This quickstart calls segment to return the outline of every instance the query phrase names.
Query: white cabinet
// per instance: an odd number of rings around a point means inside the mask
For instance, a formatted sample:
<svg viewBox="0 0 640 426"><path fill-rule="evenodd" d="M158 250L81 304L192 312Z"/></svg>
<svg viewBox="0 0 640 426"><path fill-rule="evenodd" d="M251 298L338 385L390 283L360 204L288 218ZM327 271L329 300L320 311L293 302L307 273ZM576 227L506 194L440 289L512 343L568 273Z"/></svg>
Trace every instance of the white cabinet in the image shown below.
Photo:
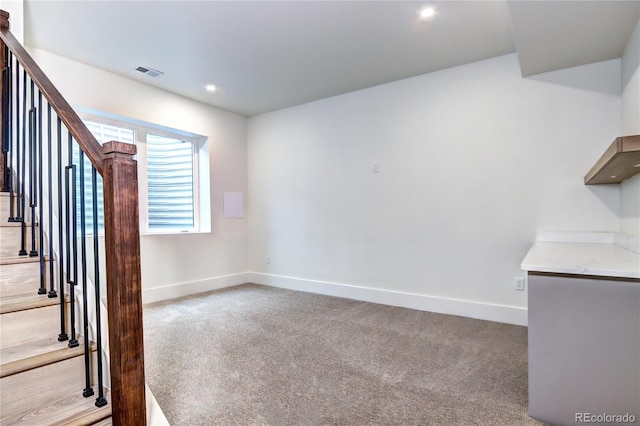
<svg viewBox="0 0 640 426"><path fill-rule="evenodd" d="M528 271L529 407L530 416L557 425L585 423L585 416L632 416L640 423L640 280L636 278L619 278L547 273ZM623 423L616 417L603 417L605 424Z"/></svg>
<svg viewBox="0 0 640 426"><path fill-rule="evenodd" d="M640 241L635 237L606 233L551 233L540 235L520 266L528 273L528 293L529 415L555 425L594 423L601 424L640 424Z"/></svg>

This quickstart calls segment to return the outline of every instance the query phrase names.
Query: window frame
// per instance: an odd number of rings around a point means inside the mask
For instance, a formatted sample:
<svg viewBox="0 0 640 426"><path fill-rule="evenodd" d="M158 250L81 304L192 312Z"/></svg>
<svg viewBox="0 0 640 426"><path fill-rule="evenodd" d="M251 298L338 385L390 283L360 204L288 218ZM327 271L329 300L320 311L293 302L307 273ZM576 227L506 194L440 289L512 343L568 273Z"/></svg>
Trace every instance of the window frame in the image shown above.
<svg viewBox="0 0 640 426"><path fill-rule="evenodd" d="M165 126L85 108L76 108L79 116L82 120L117 127L133 131L134 144L137 152L134 158L137 162L140 234L146 235L205 233L211 231L209 180L208 137L194 133ZM192 145L193 195L193 228L170 228L166 227L154 229L149 227L149 208L147 158L147 133L163 137L184 140Z"/></svg>

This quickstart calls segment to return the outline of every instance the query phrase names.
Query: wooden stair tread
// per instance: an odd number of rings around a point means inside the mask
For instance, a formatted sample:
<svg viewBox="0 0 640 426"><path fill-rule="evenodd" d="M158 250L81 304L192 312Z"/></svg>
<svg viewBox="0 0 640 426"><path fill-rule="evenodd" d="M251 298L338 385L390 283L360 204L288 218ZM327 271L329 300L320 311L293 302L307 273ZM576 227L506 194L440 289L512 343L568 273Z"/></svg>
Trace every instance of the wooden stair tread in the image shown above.
<svg viewBox="0 0 640 426"><path fill-rule="evenodd" d="M0 346L4 352L7 348L28 343L29 341L56 338L60 332L60 306L56 304L37 308L7 313L0 315L0 319L2 322L0 329ZM68 311L69 303L65 303L65 307Z"/></svg>
<svg viewBox="0 0 640 426"><path fill-rule="evenodd" d="M35 339L3 347L0 350L0 371L4 371L5 366L16 362L20 362L26 359L51 352L68 348L67 342L59 342L54 334L49 335L51 336ZM9 375L11 375L2 373L0 377L3 377Z"/></svg>
<svg viewBox="0 0 640 426"><path fill-rule="evenodd" d="M79 355L73 357L22 372L22 373L0 378L0 386L2 393L0 400L0 424L4 425L9 424L90 424L107 416L106 415L83 422L70 422L66 420L73 414L86 409L90 411L99 410L94 404L97 395L86 399L82 397L85 381L84 373L85 356ZM97 383L97 371L91 370L91 383ZM91 357L91 363L95 363L97 359L97 352L93 351ZM92 385L94 392L98 393L98 386ZM78 409L76 404L80 404L82 408Z"/></svg>
<svg viewBox="0 0 640 426"><path fill-rule="evenodd" d="M108 417L108 418L102 420L98 422L93 424L92 426L113 426L112 417Z"/></svg>
<svg viewBox="0 0 640 426"><path fill-rule="evenodd" d="M13 256L17 255L17 251L14 255L9 249L20 247L22 232L20 222L8 222L4 219L0 219L0 247L2 256ZM26 232L25 241L26 249L29 253L32 245L32 225L30 220L29 222L25 222L25 228ZM36 238L36 245L39 241ZM36 222L36 228L39 226Z"/></svg>
<svg viewBox="0 0 640 426"><path fill-rule="evenodd" d="M54 338L46 339L36 340L23 344L4 349L0 353L0 377L5 377L64 360L77 356L83 355L84 351L84 345L73 348L68 347L68 341L61 342ZM91 351L95 351L95 345L91 344Z"/></svg>
<svg viewBox="0 0 640 426"><path fill-rule="evenodd" d="M7 228L20 227L21 223L22 222L10 222L6 220L0 220L0 228Z"/></svg>
<svg viewBox="0 0 640 426"><path fill-rule="evenodd" d="M16 227L20 227L22 223L23 222L17 221L19 222L9 222L8 219L0 217L0 231L4 228L9 228L7 229L11 230ZM27 228L31 228L32 226L31 220L25 220L24 223ZM38 222L36 222L35 226L38 227Z"/></svg>
<svg viewBox="0 0 640 426"><path fill-rule="evenodd" d="M91 425L109 418L111 414L110 392L106 391L104 396L108 399L108 404L100 408L95 406L96 395L86 398L82 397L82 392L79 391L72 394L62 396L46 405L30 408L21 412L10 415L2 416L2 425L16 425L27 426L32 425L36 426L47 425L72 425L76 426Z"/></svg>
<svg viewBox="0 0 640 426"><path fill-rule="evenodd" d="M0 314L4 314L43 307L55 305L60 303L59 297L49 298L46 294L40 295L34 292L33 293L13 295L0 298Z"/></svg>
<svg viewBox="0 0 640 426"><path fill-rule="evenodd" d="M0 297L4 297L13 296L21 294L36 294L41 284L41 264L37 261L33 262L5 263L0 258ZM43 264L45 273L44 278L45 287L49 287L51 281L50 270L51 264L47 263ZM58 273L58 265L53 263L54 272ZM54 278L56 280L57 274Z"/></svg>
<svg viewBox="0 0 640 426"><path fill-rule="evenodd" d="M4 256L0 257L0 265L22 264L27 263L39 263L39 257L20 256L16 255L14 256ZM45 262L49 261L49 256L44 257Z"/></svg>

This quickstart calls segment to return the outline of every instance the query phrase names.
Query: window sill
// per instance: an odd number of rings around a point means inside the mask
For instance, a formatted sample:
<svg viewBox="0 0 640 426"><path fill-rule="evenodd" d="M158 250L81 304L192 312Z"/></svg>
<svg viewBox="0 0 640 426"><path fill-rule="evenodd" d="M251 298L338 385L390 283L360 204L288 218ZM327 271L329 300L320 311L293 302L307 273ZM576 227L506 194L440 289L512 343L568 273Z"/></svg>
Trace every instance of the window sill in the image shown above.
<svg viewBox="0 0 640 426"><path fill-rule="evenodd" d="M211 233L211 231L201 230L160 230L156 231L150 230L140 231L140 236L147 236L170 235L179 235L202 234L206 234Z"/></svg>

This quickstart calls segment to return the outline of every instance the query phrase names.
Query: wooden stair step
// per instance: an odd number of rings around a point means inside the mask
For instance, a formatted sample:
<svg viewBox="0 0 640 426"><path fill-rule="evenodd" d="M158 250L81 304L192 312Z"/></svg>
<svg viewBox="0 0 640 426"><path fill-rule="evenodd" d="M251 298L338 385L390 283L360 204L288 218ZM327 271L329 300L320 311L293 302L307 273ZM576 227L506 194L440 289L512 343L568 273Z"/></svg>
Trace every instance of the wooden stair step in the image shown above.
<svg viewBox="0 0 640 426"><path fill-rule="evenodd" d="M59 426L66 426L70 425L77 426L87 426L97 424L112 424L110 421L111 414L110 393L105 390L105 396L108 400L108 404L102 407L95 407L95 395L87 398L83 397L81 390L71 394L62 396L52 401L45 405L34 407L27 409L8 417L3 417L2 425L16 425L27 426L31 425L38 426L44 425ZM108 419L110 423L101 423Z"/></svg>
<svg viewBox="0 0 640 426"><path fill-rule="evenodd" d="M11 347L24 344L32 340L46 339L52 337L57 337L60 331L60 307L56 304L35 309L31 309L1 314L2 326L0 330L0 353L7 350ZM69 303L66 302L66 307L68 311ZM40 296L46 298L46 296Z"/></svg>
<svg viewBox="0 0 640 426"><path fill-rule="evenodd" d="M7 222L7 220L10 215L11 200L9 192L0 192L0 223ZM13 203L14 201L14 215L17 208L17 204L20 200L14 193ZM29 205L26 205L26 208L29 209Z"/></svg>
<svg viewBox="0 0 640 426"><path fill-rule="evenodd" d="M95 407L96 395L88 398L83 398L82 393L85 386L84 363L84 355L70 358L25 371L21 373L0 378L0 389L2 389L2 398L0 398L0 425L13 425L90 424L110 416L110 399L106 406L101 408ZM96 369L92 368L92 378L91 383L97 383ZM95 368L97 356L94 351L90 361ZM98 388L94 386L94 392L98 394Z"/></svg>
<svg viewBox="0 0 640 426"><path fill-rule="evenodd" d="M40 263L36 257L35 261L27 262L10 263L2 262L4 259L0 260L0 297L4 297L30 293L36 294L40 286ZM45 273L44 278L44 285L48 290L50 279L49 269L51 267L46 258L44 268ZM57 264L53 264L55 269Z"/></svg>
<svg viewBox="0 0 640 426"><path fill-rule="evenodd" d="M12 228L19 227L21 226L21 222L9 222L6 215L2 215L1 217L0 215L0 228Z"/></svg>
<svg viewBox="0 0 640 426"><path fill-rule="evenodd" d="M43 295L38 295L35 291L31 293L6 296L0 298L0 314L5 314L44 307L56 305L59 305L60 302L58 297L50 298L45 294Z"/></svg>
<svg viewBox="0 0 640 426"><path fill-rule="evenodd" d="M113 425L112 421L112 417L108 417L108 418L102 420L98 422L93 424L92 426L111 426Z"/></svg>
<svg viewBox="0 0 640 426"><path fill-rule="evenodd" d="M11 211L11 200L9 194L2 192L0 195L0 222L6 222L10 215ZM19 199L14 193L13 204L14 216L18 207Z"/></svg>
<svg viewBox="0 0 640 426"><path fill-rule="evenodd" d="M38 264L40 260L38 256L31 257L29 256L9 255L11 256L4 256L0 257L0 265L28 264L34 264L32 263ZM47 261L49 260L49 256L45 254L44 260Z"/></svg>
<svg viewBox="0 0 640 426"><path fill-rule="evenodd" d="M14 222L10 222L7 217L0 216L0 235L6 232L16 232L16 228L20 229L22 223L20 221ZM25 224L26 228L29 228L29 232L32 225L31 220L25 219ZM36 227L39 225L36 221Z"/></svg>
<svg viewBox="0 0 640 426"><path fill-rule="evenodd" d="M87 407L83 405L81 410L74 413L65 419L51 424L54 426L66 426L71 425L86 426L98 424L105 424L112 425L111 418L111 407L110 392L105 390L105 397L109 401L107 405L99 408L94 405ZM89 398L91 402L95 402L95 397ZM106 421L109 423L101 423Z"/></svg>
<svg viewBox="0 0 640 426"><path fill-rule="evenodd" d="M17 257L21 248L22 231L20 226L0 226L0 257ZM25 237L25 250L30 253L32 246L31 231L31 227L29 223ZM37 245L39 242L39 238L36 238L36 249L38 249Z"/></svg>
<svg viewBox="0 0 640 426"><path fill-rule="evenodd" d="M18 347L12 347L13 351L1 354L0 359L2 363L0 366L0 378L9 376L57 362L78 356L84 354L84 345L73 348L68 348L68 341L59 342L56 337L41 341L33 341ZM95 352L95 345L92 344L91 350Z"/></svg>

